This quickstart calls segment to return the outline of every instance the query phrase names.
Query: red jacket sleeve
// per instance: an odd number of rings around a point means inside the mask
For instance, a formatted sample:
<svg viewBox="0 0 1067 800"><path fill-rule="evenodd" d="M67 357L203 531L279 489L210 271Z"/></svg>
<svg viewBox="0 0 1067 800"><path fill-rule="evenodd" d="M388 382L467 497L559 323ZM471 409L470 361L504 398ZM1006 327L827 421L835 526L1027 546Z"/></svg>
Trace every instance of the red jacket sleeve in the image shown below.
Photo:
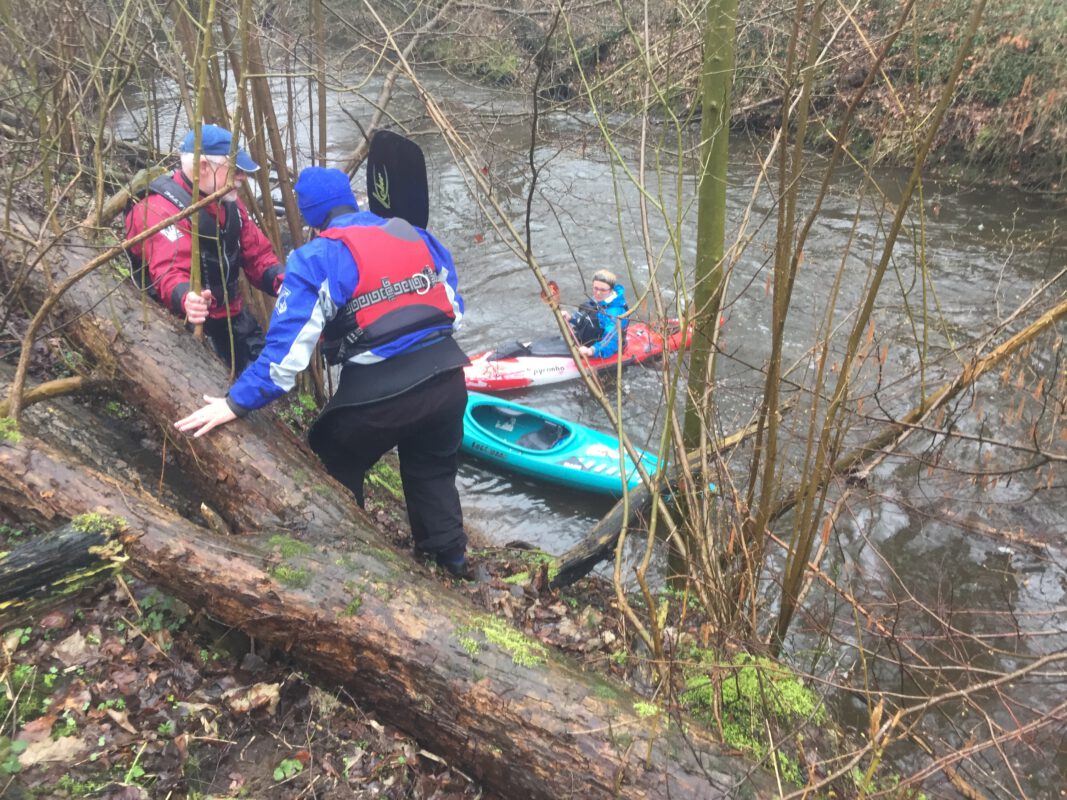
<svg viewBox="0 0 1067 800"><path fill-rule="evenodd" d="M274 251L271 242L251 218L243 203L238 199L238 207L242 218L241 235L241 259L242 267L252 285L273 296L277 296L284 274L284 269Z"/></svg>

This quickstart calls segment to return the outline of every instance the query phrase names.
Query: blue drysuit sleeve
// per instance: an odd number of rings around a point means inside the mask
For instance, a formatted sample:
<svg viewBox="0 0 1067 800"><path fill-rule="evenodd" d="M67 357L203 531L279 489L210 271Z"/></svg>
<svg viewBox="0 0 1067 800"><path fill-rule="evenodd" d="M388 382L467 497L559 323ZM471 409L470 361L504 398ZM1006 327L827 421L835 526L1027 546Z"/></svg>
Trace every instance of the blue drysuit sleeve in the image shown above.
<svg viewBox="0 0 1067 800"><path fill-rule="evenodd" d="M334 317L358 279L355 268L340 242L317 239L292 252L287 262L286 272L271 319L264 348L257 359L245 370L229 390L228 400L231 407L239 416L263 406L289 391L295 384L296 376L307 367L326 323ZM338 276L330 267L337 256L347 259L350 266L345 275Z"/></svg>

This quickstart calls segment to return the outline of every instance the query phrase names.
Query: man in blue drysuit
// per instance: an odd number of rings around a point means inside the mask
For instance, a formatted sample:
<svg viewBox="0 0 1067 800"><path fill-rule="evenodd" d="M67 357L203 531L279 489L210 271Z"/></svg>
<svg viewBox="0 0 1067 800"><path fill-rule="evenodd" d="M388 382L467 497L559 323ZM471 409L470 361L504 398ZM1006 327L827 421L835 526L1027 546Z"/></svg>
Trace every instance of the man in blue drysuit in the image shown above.
<svg viewBox="0 0 1067 800"><path fill-rule="evenodd" d="M302 217L320 236L291 253L262 353L240 376L224 398L207 397L207 404L175 425L198 436L263 406L290 390L321 339L328 362L342 365L338 388L309 432L309 443L332 475L351 490L362 507L364 474L386 452L396 445L414 548L457 575L467 576L466 538L455 478L467 396L462 368L470 362L451 336L464 311L451 254L433 235L398 218L386 218L359 209L344 171L311 166L302 171L294 187Z"/></svg>

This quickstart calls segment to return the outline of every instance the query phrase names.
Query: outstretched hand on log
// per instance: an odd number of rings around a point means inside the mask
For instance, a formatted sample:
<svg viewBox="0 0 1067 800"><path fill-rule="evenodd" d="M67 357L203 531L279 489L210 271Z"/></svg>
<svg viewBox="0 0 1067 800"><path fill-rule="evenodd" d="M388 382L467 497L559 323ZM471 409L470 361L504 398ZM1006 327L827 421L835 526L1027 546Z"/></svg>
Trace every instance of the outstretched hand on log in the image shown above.
<svg viewBox="0 0 1067 800"><path fill-rule="evenodd" d="M188 416L175 422L175 427L182 432L194 431L192 436L199 437L207 433L214 428L229 422L237 418L224 397L215 397L204 395L207 404Z"/></svg>

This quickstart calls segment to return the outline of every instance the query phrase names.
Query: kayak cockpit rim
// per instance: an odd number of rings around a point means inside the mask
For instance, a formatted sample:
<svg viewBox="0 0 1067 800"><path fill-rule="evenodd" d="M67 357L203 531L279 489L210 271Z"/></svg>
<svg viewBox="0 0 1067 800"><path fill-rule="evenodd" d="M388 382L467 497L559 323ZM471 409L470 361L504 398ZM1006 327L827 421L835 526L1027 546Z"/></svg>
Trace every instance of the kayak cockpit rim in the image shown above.
<svg viewBox="0 0 1067 800"><path fill-rule="evenodd" d="M536 455L546 455L554 451L566 448L575 436L575 428L563 419L522 407L494 398L475 398L472 393L467 412L468 421L479 429L483 435L506 447Z"/></svg>

